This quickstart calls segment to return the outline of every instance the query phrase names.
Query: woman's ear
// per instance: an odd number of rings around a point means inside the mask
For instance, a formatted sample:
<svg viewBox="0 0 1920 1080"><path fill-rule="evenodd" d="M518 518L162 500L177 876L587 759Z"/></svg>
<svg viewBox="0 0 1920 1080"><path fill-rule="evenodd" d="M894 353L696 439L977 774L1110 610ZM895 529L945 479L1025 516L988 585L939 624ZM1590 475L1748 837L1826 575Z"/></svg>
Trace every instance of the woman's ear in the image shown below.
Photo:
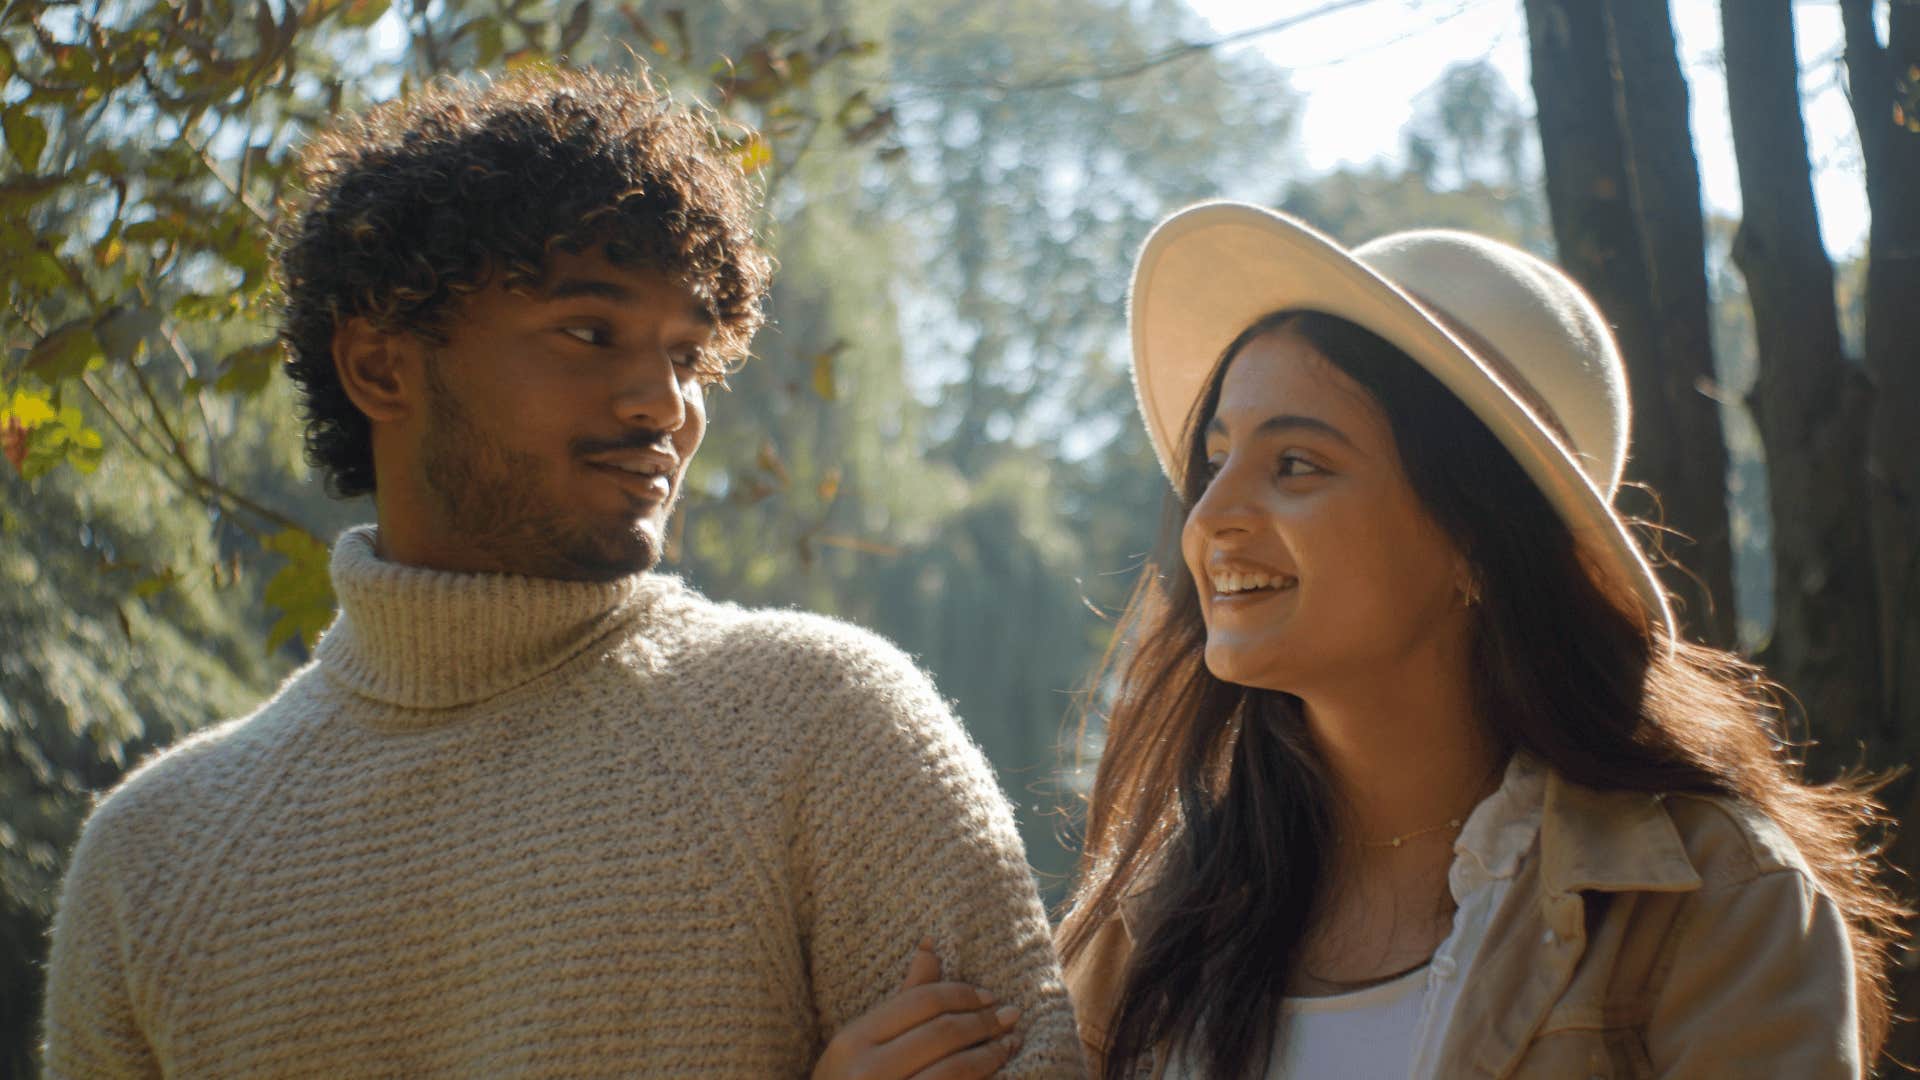
<svg viewBox="0 0 1920 1080"><path fill-rule="evenodd" d="M332 353L337 375L349 399L374 424L399 422L416 412L423 404L423 350L418 338L404 332L392 333L380 330L363 317L351 317L338 325L333 336Z"/></svg>

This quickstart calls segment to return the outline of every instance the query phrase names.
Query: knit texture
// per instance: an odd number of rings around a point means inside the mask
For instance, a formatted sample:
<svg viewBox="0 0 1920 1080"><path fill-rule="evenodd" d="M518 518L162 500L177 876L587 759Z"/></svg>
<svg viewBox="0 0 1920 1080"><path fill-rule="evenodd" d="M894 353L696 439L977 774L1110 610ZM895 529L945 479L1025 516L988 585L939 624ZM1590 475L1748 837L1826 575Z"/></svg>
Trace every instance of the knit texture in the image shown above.
<svg viewBox="0 0 1920 1080"><path fill-rule="evenodd" d="M382 562L370 528L343 535L331 564L342 612L307 665L255 714L197 734L142 766L94 810L73 856L54 925L43 1055L49 1077L802 1075L833 1030L894 991L916 941L931 934L950 977L977 983L1021 1008L1024 1045L1008 1076L1078 1076L1079 1047L1043 915L1009 810L985 762L922 673L876 635L824 617L713 604L670 576L648 573L606 585L426 571Z"/></svg>

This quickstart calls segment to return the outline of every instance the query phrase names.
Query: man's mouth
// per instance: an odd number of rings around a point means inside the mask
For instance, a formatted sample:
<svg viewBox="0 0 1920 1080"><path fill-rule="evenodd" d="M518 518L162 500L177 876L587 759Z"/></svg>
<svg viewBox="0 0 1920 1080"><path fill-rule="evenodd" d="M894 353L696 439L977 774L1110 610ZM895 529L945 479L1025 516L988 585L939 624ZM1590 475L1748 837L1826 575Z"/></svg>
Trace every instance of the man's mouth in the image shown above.
<svg viewBox="0 0 1920 1080"><path fill-rule="evenodd" d="M596 455L586 461L589 466L613 478L629 493L643 498L665 500L671 493L674 470L677 463L670 456L654 451L623 451Z"/></svg>

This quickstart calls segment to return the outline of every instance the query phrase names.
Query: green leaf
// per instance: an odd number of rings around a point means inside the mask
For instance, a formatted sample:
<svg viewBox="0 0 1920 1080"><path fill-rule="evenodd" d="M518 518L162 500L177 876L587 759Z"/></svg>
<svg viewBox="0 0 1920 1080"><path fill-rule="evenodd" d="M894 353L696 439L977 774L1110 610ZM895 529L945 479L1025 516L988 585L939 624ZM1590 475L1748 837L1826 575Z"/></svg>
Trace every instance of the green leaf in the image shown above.
<svg viewBox="0 0 1920 1080"><path fill-rule="evenodd" d="M282 613L269 632L268 650L274 651L297 634L310 649L332 619L335 603L329 576L329 555L326 547L309 534L299 529L286 529L266 538L264 545L268 550L285 557L287 561L269 581L264 591L264 600Z"/></svg>
<svg viewBox="0 0 1920 1080"><path fill-rule="evenodd" d="M175 318L190 322L197 322L223 320L235 314L239 307L238 298L231 293L216 295L189 293L178 298L174 303L173 312Z"/></svg>
<svg viewBox="0 0 1920 1080"><path fill-rule="evenodd" d="M85 475L97 470L103 453L103 440L98 432L85 426L82 414L74 407L61 408L51 420L45 420L27 432L26 458L20 463L20 472L25 479L35 480L66 463Z"/></svg>
<svg viewBox="0 0 1920 1080"><path fill-rule="evenodd" d="M342 10L341 21L345 26L361 28L371 26L387 13L390 0L349 0Z"/></svg>
<svg viewBox="0 0 1920 1080"><path fill-rule="evenodd" d="M43 294L57 290L69 284L69 280L54 256L44 251L35 251L7 267L13 280L31 292Z"/></svg>
<svg viewBox="0 0 1920 1080"><path fill-rule="evenodd" d="M0 112L0 127L3 127L9 150L27 172L36 171L47 141L47 129L42 121L25 110L24 106L17 105Z"/></svg>
<svg viewBox="0 0 1920 1080"><path fill-rule="evenodd" d="M117 308L97 322L95 332L102 347L109 356L131 360L139 346L158 330L163 316L158 308L137 304L133 306Z"/></svg>
<svg viewBox="0 0 1920 1080"><path fill-rule="evenodd" d="M66 448L66 463L84 475L89 475L97 470L104 452L103 441L98 431L84 427L70 432Z"/></svg>
<svg viewBox="0 0 1920 1080"><path fill-rule="evenodd" d="M56 176L29 176L15 178L0 184L0 209L12 214L22 215L35 204L50 194L68 186L68 178Z"/></svg>
<svg viewBox="0 0 1920 1080"><path fill-rule="evenodd" d="M187 225L185 218L176 213L163 218L150 219L128 224L122 234L124 239L129 242L148 242L158 240L177 239L184 235Z"/></svg>
<svg viewBox="0 0 1920 1080"><path fill-rule="evenodd" d="M475 18L473 26L476 66L485 67L490 65L499 58L504 49L504 38L502 29L498 20L488 17Z"/></svg>
<svg viewBox="0 0 1920 1080"><path fill-rule="evenodd" d="M228 355L223 362L223 371L213 386L217 392L243 395L250 397L258 395L269 383L283 355L282 347L276 339L243 347Z"/></svg>
<svg viewBox="0 0 1920 1080"><path fill-rule="evenodd" d="M81 318L69 322L56 329L34 347L28 355L25 367L48 383L57 383L79 377L101 357L101 349L89 320Z"/></svg>

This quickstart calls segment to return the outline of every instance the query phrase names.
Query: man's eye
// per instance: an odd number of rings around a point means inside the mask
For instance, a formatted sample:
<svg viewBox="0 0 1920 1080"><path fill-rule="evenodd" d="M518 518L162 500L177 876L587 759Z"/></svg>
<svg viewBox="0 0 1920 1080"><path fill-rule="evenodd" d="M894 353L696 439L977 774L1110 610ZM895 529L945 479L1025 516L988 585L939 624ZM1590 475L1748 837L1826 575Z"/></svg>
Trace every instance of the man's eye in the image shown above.
<svg viewBox="0 0 1920 1080"><path fill-rule="evenodd" d="M609 339L607 332L601 327L585 325L561 327L562 332L586 344L600 346L607 344Z"/></svg>

